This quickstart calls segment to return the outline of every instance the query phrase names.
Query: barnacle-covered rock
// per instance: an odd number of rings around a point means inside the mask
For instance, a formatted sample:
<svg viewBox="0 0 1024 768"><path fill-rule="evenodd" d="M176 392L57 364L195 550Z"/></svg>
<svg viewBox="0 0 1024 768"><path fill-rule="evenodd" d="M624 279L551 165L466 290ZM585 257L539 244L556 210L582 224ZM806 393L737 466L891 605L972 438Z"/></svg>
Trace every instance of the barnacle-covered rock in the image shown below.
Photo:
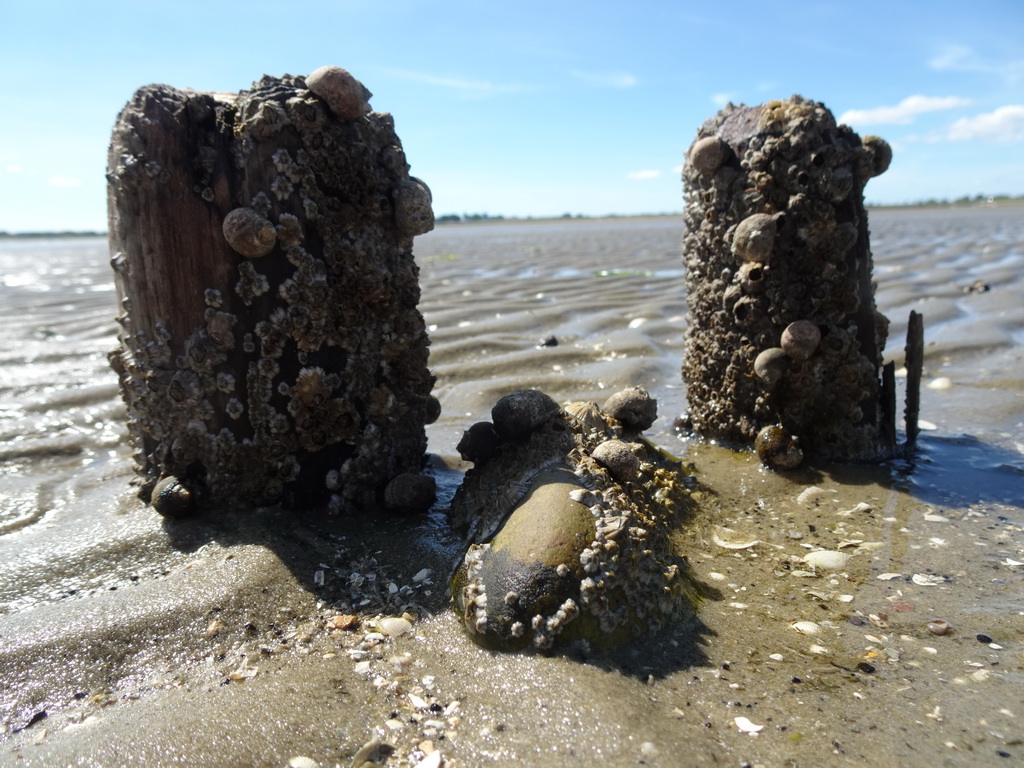
<svg viewBox="0 0 1024 768"><path fill-rule="evenodd" d="M510 650L528 647L546 649L578 641L594 648L612 648L660 627L692 610L697 595L669 541L668 528L691 506L687 477L680 465L634 432L636 442L628 444L619 439L624 425L592 403L570 403L563 409L538 408L547 418L533 424L528 431L500 437L490 460L468 471L453 500L449 513L453 526L464 534L470 546L452 581L452 597L460 617L475 642L487 648ZM539 407L545 402L533 394Z"/></svg>
<svg viewBox="0 0 1024 768"><path fill-rule="evenodd" d="M240 94L200 93L157 85L141 88L117 118L110 146L110 238L116 287L124 309L119 348L111 357L127 408L129 434L136 446L138 495L168 515L193 508L200 494L209 506L245 507L272 503L346 511L426 510L433 496L432 478L420 476L426 445L425 424L437 418L440 405L431 390L426 327L417 305L420 293L411 237L431 221L426 185L412 178L390 114L368 112L369 92L348 73L335 66L303 77L265 77Z"/></svg>
<svg viewBox="0 0 1024 768"><path fill-rule="evenodd" d="M867 460L891 457L895 453L892 378L882 370L888 323L875 310L864 184L888 166L892 149L878 137L861 137L836 121L823 104L795 96L752 107L729 105L699 128L684 168L685 230L683 245L688 313L682 376L687 387L688 419L696 435L739 447L751 447L764 426L785 425L809 457L830 460ZM722 146L729 148L722 169L709 173Z"/></svg>

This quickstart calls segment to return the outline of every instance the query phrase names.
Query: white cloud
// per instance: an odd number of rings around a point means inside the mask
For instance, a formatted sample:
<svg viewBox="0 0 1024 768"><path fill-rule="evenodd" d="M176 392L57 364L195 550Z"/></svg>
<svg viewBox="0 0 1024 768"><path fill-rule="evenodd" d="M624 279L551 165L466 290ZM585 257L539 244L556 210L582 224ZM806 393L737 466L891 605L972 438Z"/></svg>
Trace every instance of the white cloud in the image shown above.
<svg viewBox="0 0 1024 768"><path fill-rule="evenodd" d="M982 58L975 54L972 49L962 45L949 45L929 61L929 66L933 69L940 71L949 71L997 75L1004 78L1010 82L1016 81L1024 72L1024 60L1015 60L998 62Z"/></svg>
<svg viewBox="0 0 1024 768"><path fill-rule="evenodd" d="M931 97L920 95L913 95L903 99L898 105L859 110L848 110L839 117L838 122L849 125L910 124L916 116L927 112L951 109L971 104L969 99L954 96L946 97Z"/></svg>
<svg viewBox="0 0 1024 768"><path fill-rule="evenodd" d="M49 179L47 183L51 186L60 187L76 187L81 185L81 181L77 178L56 176Z"/></svg>
<svg viewBox="0 0 1024 768"><path fill-rule="evenodd" d="M588 84L601 87L616 88L629 88L637 85L637 79L633 75L623 72L597 73L578 70L572 70L570 73L571 76Z"/></svg>
<svg viewBox="0 0 1024 768"><path fill-rule="evenodd" d="M450 89L459 92L465 96L486 96L494 94L527 91L530 87L519 84L501 84L483 80L477 80L455 76L450 77L433 75L429 73L409 70L388 68L381 71L393 77L437 87Z"/></svg>
<svg viewBox="0 0 1024 768"><path fill-rule="evenodd" d="M733 101L736 97L735 93L723 92L712 94L710 101L716 106L720 108L724 107L729 103Z"/></svg>
<svg viewBox="0 0 1024 768"><path fill-rule="evenodd" d="M1007 105L998 108L992 112L959 119L949 127L948 138L954 141L979 139L999 142L1024 141L1024 105Z"/></svg>
<svg viewBox="0 0 1024 768"><path fill-rule="evenodd" d="M650 169L646 170L642 170L630 172L627 174L627 178L634 180L648 180L660 177L663 172L659 170Z"/></svg>

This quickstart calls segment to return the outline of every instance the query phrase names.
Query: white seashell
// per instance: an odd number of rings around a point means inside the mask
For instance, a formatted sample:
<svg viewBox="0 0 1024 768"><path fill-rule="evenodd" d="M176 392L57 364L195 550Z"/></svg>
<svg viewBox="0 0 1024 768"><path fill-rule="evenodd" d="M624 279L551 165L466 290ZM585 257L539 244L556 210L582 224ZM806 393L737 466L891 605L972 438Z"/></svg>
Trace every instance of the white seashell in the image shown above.
<svg viewBox="0 0 1024 768"><path fill-rule="evenodd" d="M288 768L318 768L319 764L317 761L305 756L295 756L288 760Z"/></svg>
<svg viewBox="0 0 1024 768"><path fill-rule="evenodd" d="M810 635L815 635L819 633L821 628L819 624L809 621L799 621L790 625L791 628L803 634Z"/></svg>
<svg viewBox="0 0 1024 768"><path fill-rule="evenodd" d="M902 578L902 573L888 572L880 574L876 577L878 580L887 581L896 580L894 579Z"/></svg>
<svg viewBox="0 0 1024 768"><path fill-rule="evenodd" d="M712 534L712 539L715 544L725 549L736 550L748 549L760 543L760 539L750 539L743 541L726 539L719 535L718 530L728 535L736 533L726 528L720 528Z"/></svg>
<svg viewBox="0 0 1024 768"><path fill-rule="evenodd" d="M420 762L416 764L416 768L439 768L442 764L442 757L440 751L434 751L427 755Z"/></svg>
<svg viewBox="0 0 1024 768"><path fill-rule="evenodd" d="M758 725L754 723L747 718L742 716L739 716L734 718L733 722L739 731L744 733L755 734L761 731L764 727L764 725Z"/></svg>
<svg viewBox="0 0 1024 768"><path fill-rule="evenodd" d="M926 574L913 574L912 579L913 583L923 586L934 586L945 583L945 578L941 576Z"/></svg>
<svg viewBox="0 0 1024 768"><path fill-rule="evenodd" d="M821 497L827 493L826 490L817 486L810 486L802 491L796 498L797 503L807 506L816 504Z"/></svg>
<svg viewBox="0 0 1024 768"><path fill-rule="evenodd" d="M809 553L803 557L804 562L815 568L821 568L827 570L837 570L845 567L851 556L847 553L829 550L818 550Z"/></svg>
<svg viewBox="0 0 1024 768"><path fill-rule="evenodd" d="M859 513L867 512L872 510L872 506L864 502L860 502L852 508L848 510L838 512L838 515L843 516L847 516Z"/></svg>
<svg viewBox="0 0 1024 768"><path fill-rule="evenodd" d="M399 617L386 617L378 620L378 626L384 634L393 637L399 637L411 631L413 624L406 619Z"/></svg>

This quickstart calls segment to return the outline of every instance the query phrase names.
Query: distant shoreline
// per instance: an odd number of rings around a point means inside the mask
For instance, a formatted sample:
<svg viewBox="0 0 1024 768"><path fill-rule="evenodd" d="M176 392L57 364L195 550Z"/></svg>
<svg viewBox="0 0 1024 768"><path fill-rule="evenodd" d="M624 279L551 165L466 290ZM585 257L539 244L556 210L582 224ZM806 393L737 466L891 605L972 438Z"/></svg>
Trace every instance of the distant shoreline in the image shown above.
<svg viewBox="0 0 1024 768"><path fill-rule="evenodd" d="M465 225L495 223L503 223L564 221L682 217L682 210L670 212L654 213L589 215L577 214L565 214L558 216L538 216L518 217L482 214L445 214L437 217L437 226ZM1011 197L1007 196L963 198L952 201L943 200L890 204L869 204L865 206L868 211L879 210L900 210L985 207L1024 206L1024 196ZM104 231L0 232L0 240L96 237L106 237L108 233Z"/></svg>

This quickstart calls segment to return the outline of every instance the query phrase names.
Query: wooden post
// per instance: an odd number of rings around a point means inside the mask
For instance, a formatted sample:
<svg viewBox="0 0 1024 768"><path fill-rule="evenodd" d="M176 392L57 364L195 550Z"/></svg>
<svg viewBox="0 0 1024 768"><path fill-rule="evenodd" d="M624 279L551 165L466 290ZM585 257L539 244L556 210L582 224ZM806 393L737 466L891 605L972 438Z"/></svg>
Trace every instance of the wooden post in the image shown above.
<svg viewBox="0 0 1024 768"><path fill-rule="evenodd" d="M418 310L418 269L411 254L413 237L434 227L429 189L410 172L390 114L369 112L369 92L345 70L327 66L307 77L265 77L241 94L202 93L157 85L141 88L118 116L108 154L109 238L121 309L120 347L110 355L127 407L142 497L168 515L185 514L204 498L211 504L239 506L278 502L291 506L370 507L383 502L385 486L396 477L420 473L426 445L424 425L437 416L424 322ZM420 477L420 491L433 480ZM404 476L400 486L418 486Z"/></svg>
<svg viewBox="0 0 1024 768"><path fill-rule="evenodd" d="M683 375L688 388L689 416L696 434L738 446L755 444L765 463L781 470L796 466L804 455L831 460L877 460L896 454L895 411L882 379L882 357L889 321L875 309L867 217L862 200L865 183L886 170L892 157L888 144L875 136L862 138L845 125L838 125L824 105L796 97L753 107L729 105L701 127L688 155L684 172L686 232L683 243L689 313Z"/></svg>
<svg viewBox="0 0 1024 768"><path fill-rule="evenodd" d="M905 426L906 440L908 447L915 446L919 432L920 388L923 370L924 344L923 317L919 312L911 311L909 318L905 351L905 365L907 373L905 417Z"/></svg>

